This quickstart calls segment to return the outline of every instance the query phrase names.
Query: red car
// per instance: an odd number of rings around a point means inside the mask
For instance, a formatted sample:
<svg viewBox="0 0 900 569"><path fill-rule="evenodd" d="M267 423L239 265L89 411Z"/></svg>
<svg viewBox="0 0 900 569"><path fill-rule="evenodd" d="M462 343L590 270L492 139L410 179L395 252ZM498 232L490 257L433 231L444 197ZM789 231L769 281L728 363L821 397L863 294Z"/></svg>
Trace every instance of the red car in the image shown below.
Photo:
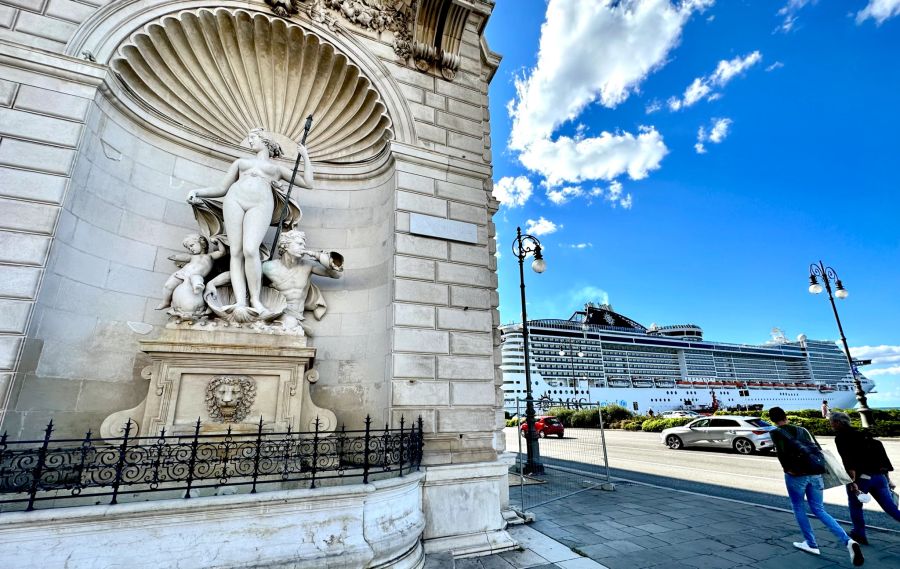
<svg viewBox="0 0 900 569"><path fill-rule="evenodd" d="M555 435L561 439L564 435L564 426L560 420L554 416L539 416L535 418L535 429L541 437L546 437L550 435ZM527 423L523 422L521 426L521 433L524 437L527 433Z"/></svg>

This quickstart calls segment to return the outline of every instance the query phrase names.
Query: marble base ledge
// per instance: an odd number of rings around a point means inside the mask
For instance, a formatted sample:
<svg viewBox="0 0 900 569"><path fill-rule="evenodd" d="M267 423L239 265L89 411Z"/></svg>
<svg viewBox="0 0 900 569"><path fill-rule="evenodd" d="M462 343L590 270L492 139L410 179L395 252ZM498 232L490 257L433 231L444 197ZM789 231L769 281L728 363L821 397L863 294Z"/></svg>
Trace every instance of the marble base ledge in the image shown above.
<svg viewBox="0 0 900 569"><path fill-rule="evenodd" d="M517 548L518 544L506 531L507 523L501 512L508 507L508 466L500 461L427 467L423 491L426 526L425 535L425 553L451 552L455 558L487 555Z"/></svg>
<svg viewBox="0 0 900 569"><path fill-rule="evenodd" d="M60 567L71 569L156 569L163 566L199 569L264 568L269 569L373 569L377 568L420 569L424 566L422 492L425 473L414 473L404 477L351 486L175 500L167 500L107 506L87 506L29 512L11 512L0 515L0 555L4 569L40 569Z"/></svg>

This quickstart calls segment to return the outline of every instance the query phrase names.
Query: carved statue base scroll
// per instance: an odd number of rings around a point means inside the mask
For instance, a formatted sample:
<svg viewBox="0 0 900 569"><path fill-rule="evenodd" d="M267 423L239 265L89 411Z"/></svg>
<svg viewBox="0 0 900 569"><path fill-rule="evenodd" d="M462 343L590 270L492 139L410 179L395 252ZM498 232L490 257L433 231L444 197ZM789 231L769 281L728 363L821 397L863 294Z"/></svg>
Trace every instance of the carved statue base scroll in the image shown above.
<svg viewBox="0 0 900 569"><path fill-rule="evenodd" d="M230 428L233 433L255 432L262 416L264 432L311 431L318 416L320 432L334 431L337 422L333 412L315 405L310 396L310 386L319 376L312 368L316 348L307 347L305 339L290 335L252 334L223 330L165 329L159 339L140 342L142 350L153 360L143 375L149 382L147 398L137 407L112 414L102 423L101 436L107 438L120 436L124 425L129 418L138 425L132 432L145 436L156 436L163 427L169 435L192 435L197 419L201 419L201 434L223 434Z"/></svg>

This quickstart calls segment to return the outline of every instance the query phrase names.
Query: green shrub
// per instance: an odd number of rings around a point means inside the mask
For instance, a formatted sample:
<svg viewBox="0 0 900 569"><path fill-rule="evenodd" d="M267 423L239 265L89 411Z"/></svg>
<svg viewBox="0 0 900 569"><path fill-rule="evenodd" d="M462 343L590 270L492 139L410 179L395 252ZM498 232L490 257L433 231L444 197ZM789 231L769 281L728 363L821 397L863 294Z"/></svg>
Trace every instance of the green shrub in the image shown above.
<svg viewBox="0 0 900 569"><path fill-rule="evenodd" d="M656 419L644 421L640 429L645 432L660 432L668 428L684 425L693 420L692 418L670 418L666 419Z"/></svg>
<svg viewBox="0 0 900 569"><path fill-rule="evenodd" d="M642 430L642 426L645 421L635 421L623 421L616 424L622 425L619 427L627 431L638 431Z"/></svg>
<svg viewBox="0 0 900 569"><path fill-rule="evenodd" d="M900 421L896 420L878 420L876 417L876 422L871 430L873 435L877 437L896 437L900 436Z"/></svg>
<svg viewBox="0 0 900 569"><path fill-rule="evenodd" d="M830 424L826 419L821 418L821 412L819 418L810 418L794 415L794 411L791 411L787 418L788 422L794 425L801 426L805 428L814 435L828 436L833 434Z"/></svg>
<svg viewBox="0 0 900 569"><path fill-rule="evenodd" d="M556 407L548 410L546 414L556 416L562 423L565 427L571 426L571 417L575 414L576 410L567 408Z"/></svg>
<svg viewBox="0 0 900 569"><path fill-rule="evenodd" d="M603 413L604 423L610 423L631 419L633 416L632 412L618 405L608 405L600 408Z"/></svg>
<svg viewBox="0 0 900 569"><path fill-rule="evenodd" d="M599 414L597 409L582 409L574 412L571 417L571 426L578 428L594 428L599 427Z"/></svg>
<svg viewBox="0 0 900 569"><path fill-rule="evenodd" d="M519 419L515 418L511 418L506 420L506 427L517 427L519 424Z"/></svg>

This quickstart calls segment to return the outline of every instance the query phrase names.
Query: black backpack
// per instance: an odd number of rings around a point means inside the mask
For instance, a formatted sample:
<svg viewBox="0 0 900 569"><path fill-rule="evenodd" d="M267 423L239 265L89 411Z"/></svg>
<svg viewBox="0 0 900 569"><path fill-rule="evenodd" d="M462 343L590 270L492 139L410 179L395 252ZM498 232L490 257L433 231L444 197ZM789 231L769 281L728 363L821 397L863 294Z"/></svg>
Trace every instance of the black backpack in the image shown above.
<svg viewBox="0 0 900 569"><path fill-rule="evenodd" d="M826 472L826 464L824 456L819 445L803 427L795 427L796 431L796 435L791 435L788 429L782 428L778 430L784 435L785 445L785 450L790 459L790 463L796 467L801 475L811 475L822 474ZM801 431L806 432L810 440L800 438Z"/></svg>

